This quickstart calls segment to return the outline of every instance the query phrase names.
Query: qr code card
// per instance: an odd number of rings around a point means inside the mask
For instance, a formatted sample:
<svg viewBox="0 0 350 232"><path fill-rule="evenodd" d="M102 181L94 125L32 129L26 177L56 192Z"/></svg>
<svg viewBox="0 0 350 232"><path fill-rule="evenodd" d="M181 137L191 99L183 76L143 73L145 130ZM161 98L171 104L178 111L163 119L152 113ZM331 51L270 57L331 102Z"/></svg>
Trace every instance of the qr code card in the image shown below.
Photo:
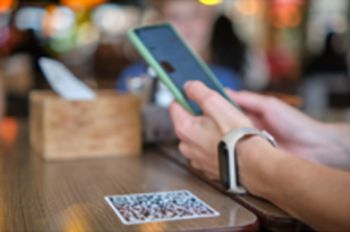
<svg viewBox="0 0 350 232"><path fill-rule="evenodd" d="M124 224L129 225L154 222L167 221L202 218L219 216L220 214L215 210L202 201L190 192L185 190L179 191L161 192L125 195L106 196L105 199Z"/></svg>

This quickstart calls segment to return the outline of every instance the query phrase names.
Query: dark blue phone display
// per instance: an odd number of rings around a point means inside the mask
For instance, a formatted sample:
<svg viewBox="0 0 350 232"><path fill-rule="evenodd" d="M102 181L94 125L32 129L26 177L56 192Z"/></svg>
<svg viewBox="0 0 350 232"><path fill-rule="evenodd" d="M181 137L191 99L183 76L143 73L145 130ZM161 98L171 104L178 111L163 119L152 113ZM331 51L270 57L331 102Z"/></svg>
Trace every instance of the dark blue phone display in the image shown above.
<svg viewBox="0 0 350 232"><path fill-rule="evenodd" d="M217 91L222 94L222 92L210 78L198 61L194 58L192 54L170 26L166 25L161 25L157 26L147 27L136 30L136 33L144 45L163 68L176 86L185 95L183 91L183 87L186 81L191 80L198 80L203 82L210 88ZM194 110L196 114L200 114L201 111L197 104L191 101L188 102Z"/></svg>

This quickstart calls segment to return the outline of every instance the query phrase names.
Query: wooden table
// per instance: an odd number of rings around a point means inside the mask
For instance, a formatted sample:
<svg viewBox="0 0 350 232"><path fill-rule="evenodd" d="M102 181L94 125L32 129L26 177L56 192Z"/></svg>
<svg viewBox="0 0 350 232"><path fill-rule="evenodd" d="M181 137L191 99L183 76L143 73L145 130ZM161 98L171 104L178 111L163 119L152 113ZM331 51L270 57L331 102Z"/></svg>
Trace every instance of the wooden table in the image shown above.
<svg viewBox="0 0 350 232"><path fill-rule="evenodd" d="M258 220L255 215L205 183L182 167L169 159L160 152L150 149L139 157L108 158L59 162L45 162L36 154L30 151L27 132L21 130L15 142L0 147L0 231L142 231L253 231L258 229ZM104 196L108 195L163 191L178 190L187 189L221 213L219 217L158 223L153 223L134 226L124 226L104 200Z"/></svg>
<svg viewBox="0 0 350 232"><path fill-rule="evenodd" d="M157 148L175 162L182 166L201 179L222 193L227 195L237 202L241 204L256 214L260 220L260 224L261 230L276 231L312 231L312 229L306 225L294 218L290 216L282 210L273 204L263 199L257 198L248 194L238 195L228 193L219 182L214 182L206 178L200 173L195 170L191 169L187 164L187 160L182 156L176 146L172 145L162 145Z"/></svg>

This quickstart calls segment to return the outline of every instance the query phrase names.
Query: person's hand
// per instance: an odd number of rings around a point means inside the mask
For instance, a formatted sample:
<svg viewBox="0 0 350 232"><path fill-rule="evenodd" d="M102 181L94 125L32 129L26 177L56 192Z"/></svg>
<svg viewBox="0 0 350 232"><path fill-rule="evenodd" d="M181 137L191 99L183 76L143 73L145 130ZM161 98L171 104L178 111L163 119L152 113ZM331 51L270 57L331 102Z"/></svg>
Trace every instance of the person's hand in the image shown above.
<svg viewBox="0 0 350 232"><path fill-rule="evenodd" d="M338 128L317 121L309 117L292 107L273 97L265 96L244 91L240 92L235 92L231 90L227 90L228 95L243 109L244 115L239 111L220 95L214 91L209 89L200 82L191 82L185 87L185 91L188 97L198 103L203 111L203 116L193 116L176 103L171 104L170 111L177 135L181 141L179 149L190 161L195 168L203 170L210 178L218 178L217 145L220 139L227 133L232 130L244 127L253 126L261 130L265 130L274 136L280 148L288 152L304 159L323 164L343 168L350 168L350 158L349 156L350 144L345 142Z"/></svg>
<svg viewBox="0 0 350 232"><path fill-rule="evenodd" d="M245 91L239 92L235 92L231 90L227 90L228 95L241 106L244 112L250 119L257 128L267 131L273 135L280 147L290 153L307 160L335 167L348 169L350 166L350 158L349 154L350 148L350 144L347 140L350 136L345 136L341 129L331 124L322 123L311 118L296 109L273 97L264 96ZM347 130L349 127L342 126L343 130Z"/></svg>
<svg viewBox="0 0 350 232"><path fill-rule="evenodd" d="M188 98L194 101L199 105L203 112L203 115L199 116L195 116L186 111L185 109L175 102L170 107L170 112L174 125L176 133L181 141L179 148L183 155L187 157L193 167L202 171L207 176L212 179L218 179L219 175L217 148L219 142L222 137L230 131L244 127L251 127L252 124L250 120L225 99L216 92L208 88L200 82L196 81L186 82L185 91Z"/></svg>

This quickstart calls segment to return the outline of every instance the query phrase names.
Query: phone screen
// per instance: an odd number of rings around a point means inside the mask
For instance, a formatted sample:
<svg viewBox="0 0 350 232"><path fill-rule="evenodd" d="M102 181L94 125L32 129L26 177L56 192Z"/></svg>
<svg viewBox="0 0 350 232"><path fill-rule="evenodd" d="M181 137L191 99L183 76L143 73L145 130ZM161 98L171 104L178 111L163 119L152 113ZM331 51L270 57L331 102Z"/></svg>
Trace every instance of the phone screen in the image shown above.
<svg viewBox="0 0 350 232"><path fill-rule="evenodd" d="M224 96L222 92L223 90L216 85L209 76L198 61L192 54L190 50L189 50L171 27L166 25L160 25L158 26L147 27L135 30L135 32L144 45L165 71L175 85L182 93L185 96L183 89L184 84L189 80L198 80L206 84L210 88L220 93ZM197 104L188 100L190 105L196 114L200 114L201 111Z"/></svg>

